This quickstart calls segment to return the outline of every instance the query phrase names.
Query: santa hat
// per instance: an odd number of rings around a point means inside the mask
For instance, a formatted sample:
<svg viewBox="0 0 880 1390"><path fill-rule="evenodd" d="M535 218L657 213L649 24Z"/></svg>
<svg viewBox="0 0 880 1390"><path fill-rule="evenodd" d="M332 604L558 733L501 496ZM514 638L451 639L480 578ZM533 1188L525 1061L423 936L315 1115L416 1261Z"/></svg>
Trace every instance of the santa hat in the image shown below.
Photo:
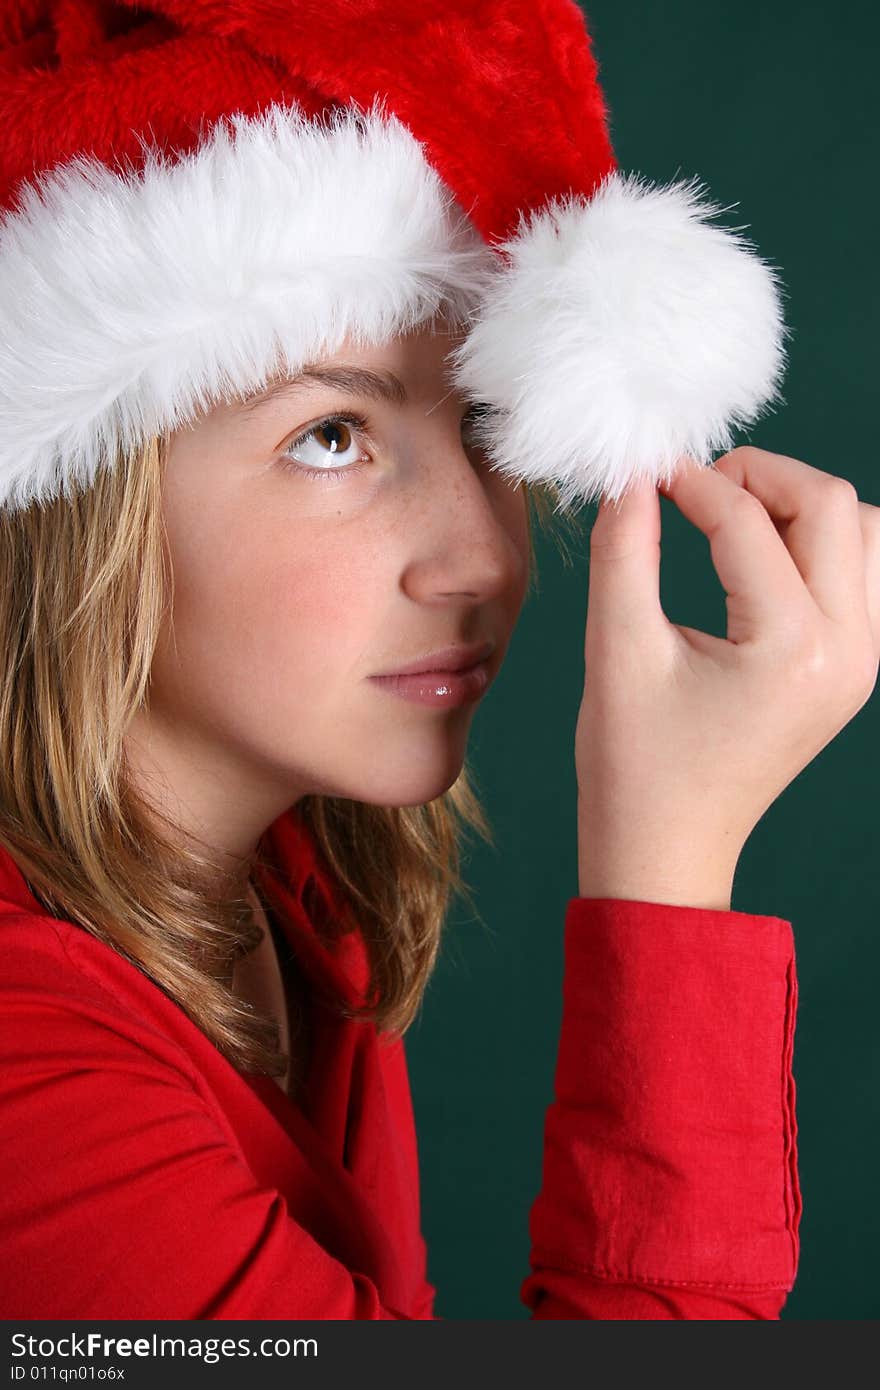
<svg viewBox="0 0 880 1390"><path fill-rule="evenodd" d="M622 493L634 478L670 479L683 454L705 464L777 397L786 337L777 273L739 232L711 224L718 212L696 179L659 186L617 168L585 16L568 0L312 0L131 0L0 0L0 205L0 506L17 509L90 484L119 451L186 422L217 400L245 395L338 349L344 339L377 344L444 311L467 330L450 358L452 382L467 400L483 404L476 424L491 464L513 481L555 482L564 506Z"/></svg>

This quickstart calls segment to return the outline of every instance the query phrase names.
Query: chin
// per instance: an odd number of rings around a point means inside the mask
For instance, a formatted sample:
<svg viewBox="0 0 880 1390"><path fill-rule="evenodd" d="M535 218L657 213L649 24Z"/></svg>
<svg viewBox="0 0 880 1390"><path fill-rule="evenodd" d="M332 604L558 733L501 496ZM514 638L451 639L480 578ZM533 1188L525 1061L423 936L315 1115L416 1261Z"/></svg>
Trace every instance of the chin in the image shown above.
<svg viewBox="0 0 880 1390"><path fill-rule="evenodd" d="M463 764L463 752L447 748L442 752L422 750L417 757L403 758L398 757L383 759L381 766L378 761L343 792L336 794L374 805L397 807L423 805L441 796L455 783L461 772Z"/></svg>

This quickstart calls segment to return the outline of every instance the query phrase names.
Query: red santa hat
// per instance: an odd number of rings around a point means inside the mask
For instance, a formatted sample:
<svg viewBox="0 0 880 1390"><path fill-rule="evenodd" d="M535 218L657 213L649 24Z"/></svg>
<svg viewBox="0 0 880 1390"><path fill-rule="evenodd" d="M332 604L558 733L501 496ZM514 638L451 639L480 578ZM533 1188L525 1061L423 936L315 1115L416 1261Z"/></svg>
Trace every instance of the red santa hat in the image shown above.
<svg viewBox="0 0 880 1390"><path fill-rule="evenodd" d="M350 0L166 0L0 0L0 506L17 509L90 484L120 450L182 424L215 401L246 394L337 349L345 338L377 344L443 312L467 330L449 360L455 388L484 407L475 424L492 465L513 481L555 481L564 506L623 493L634 478L670 479L683 454L705 464L776 398L786 350L777 273L740 233L711 223L718 211L696 179L659 186L616 167L586 19L571 0Z"/></svg>

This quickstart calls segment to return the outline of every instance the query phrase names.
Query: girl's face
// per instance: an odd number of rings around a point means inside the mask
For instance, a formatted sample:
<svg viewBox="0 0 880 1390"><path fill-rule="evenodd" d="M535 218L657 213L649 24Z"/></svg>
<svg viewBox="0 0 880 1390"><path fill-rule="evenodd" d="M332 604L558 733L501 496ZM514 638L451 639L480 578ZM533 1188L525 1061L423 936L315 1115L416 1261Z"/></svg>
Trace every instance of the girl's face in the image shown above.
<svg viewBox="0 0 880 1390"><path fill-rule="evenodd" d="M450 787L460 771L476 703L445 708L410 702L370 679L448 645L492 641L489 672L497 674L529 583L526 491L492 471L469 437L467 403L452 391L444 373L447 354L458 339L448 328L429 325L376 348L344 348L318 368L394 374L406 392L393 399L375 398L360 380L288 380L268 398L221 404L172 436L164 487L164 515L174 576L173 631L165 628L153 663L149 711L140 711L130 732L145 752L134 759L144 772L157 770L174 793L173 809L234 853L248 851L268 824L303 795L317 793L394 807L426 803Z"/></svg>

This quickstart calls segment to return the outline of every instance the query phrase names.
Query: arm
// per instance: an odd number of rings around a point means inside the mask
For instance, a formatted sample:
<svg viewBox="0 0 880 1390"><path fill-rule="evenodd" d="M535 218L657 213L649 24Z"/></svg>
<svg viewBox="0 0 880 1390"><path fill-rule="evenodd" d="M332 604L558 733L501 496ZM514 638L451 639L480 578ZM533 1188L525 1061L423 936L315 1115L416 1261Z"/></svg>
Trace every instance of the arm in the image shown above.
<svg viewBox="0 0 880 1390"><path fill-rule="evenodd" d="M530 1218L532 1272L521 1286L521 1298L535 1318L638 1319L776 1319L796 1275L801 1202L796 1169L795 1087L791 1067L797 996L793 934L789 923L779 918L631 900L578 897L570 900L566 914L563 1010L553 1101L546 1112L543 1181Z"/></svg>
<svg viewBox="0 0 880 1390"><path fill-rule="evenodd" d="M565 998L554 1102L547 1112L544 1187L533 1208L533 1274L522 1291L537 1317L563 1297L572 1316L776 1317L796 1274L799 1214L791 1054L796 1004L794 948L789 922L729 911L732 876L741 848L771 803L864 704L875 687L880 659L879 509L860 502L852 484L789 457L742 446L706 467L684 456L658 488L704 534L727 604L726 638L668 621L660 596L661 516L657 485L647 473L616 499L604 497L591 532L584 691L575 732L580 893L567 910Z"/></svg>

